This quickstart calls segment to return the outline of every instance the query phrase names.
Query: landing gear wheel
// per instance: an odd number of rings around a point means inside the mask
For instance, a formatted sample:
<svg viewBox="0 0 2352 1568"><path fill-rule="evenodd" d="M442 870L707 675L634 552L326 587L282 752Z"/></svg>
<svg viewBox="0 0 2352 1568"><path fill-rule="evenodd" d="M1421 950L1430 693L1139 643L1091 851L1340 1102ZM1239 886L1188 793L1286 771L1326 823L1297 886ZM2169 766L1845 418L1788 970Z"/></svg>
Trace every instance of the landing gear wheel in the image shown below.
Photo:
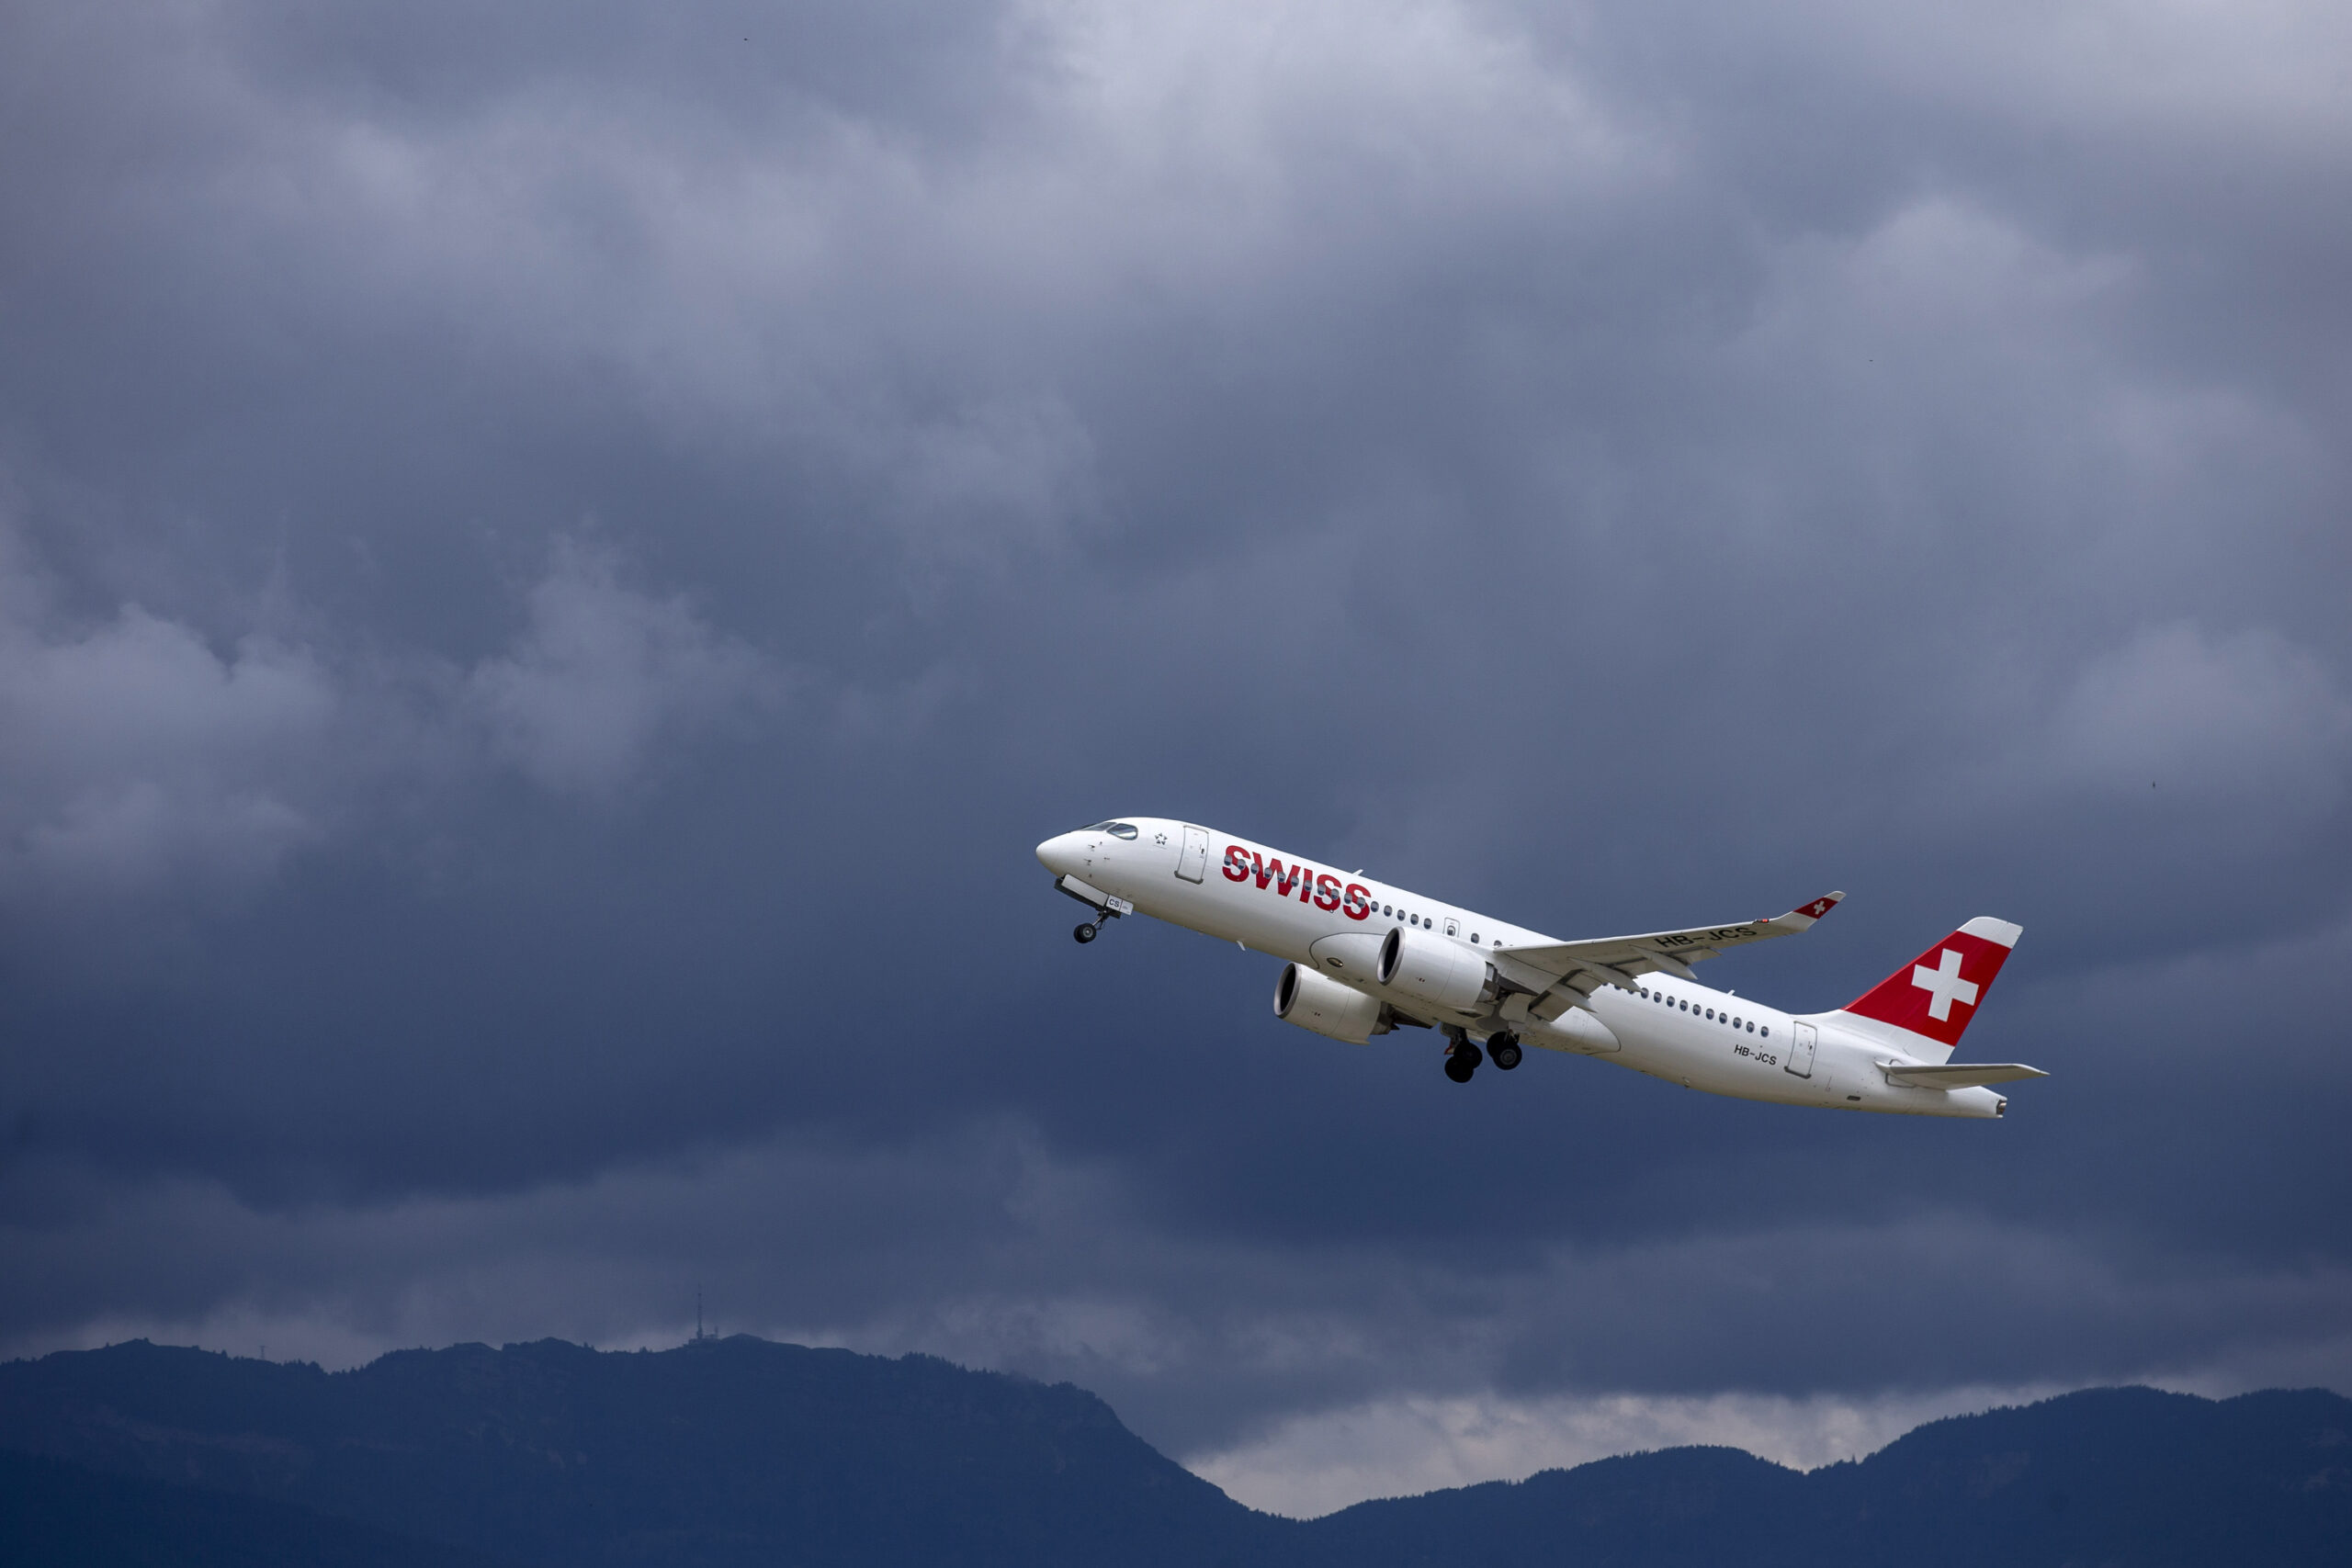
<svg viewBox="0 0 2352 1568"><path fill-rule="evenodd" d="M1487 1055L1499 1070L1510 1071L1520 1066L1522 1059L1522 1048L1516 1035L1506 1032L1491 1036L1487 1044Z"/></svg>
<svg viewBox="0 0 2352 1568"><path fill-rule="evenodd" d="M1074 930L1073 934L1075 941L1081 944L1091 942L1099 933L1099 927L1092 922L1080 923Z"/></svg>
<svg viewBox="0 0 2352 1568"><path fill-rule="evenodd" d="M1479 1047L1465 1036L1455 1033L1447 1051L1444 1071L1451 1081L1467 1084L1483 1059Z"/></svg>

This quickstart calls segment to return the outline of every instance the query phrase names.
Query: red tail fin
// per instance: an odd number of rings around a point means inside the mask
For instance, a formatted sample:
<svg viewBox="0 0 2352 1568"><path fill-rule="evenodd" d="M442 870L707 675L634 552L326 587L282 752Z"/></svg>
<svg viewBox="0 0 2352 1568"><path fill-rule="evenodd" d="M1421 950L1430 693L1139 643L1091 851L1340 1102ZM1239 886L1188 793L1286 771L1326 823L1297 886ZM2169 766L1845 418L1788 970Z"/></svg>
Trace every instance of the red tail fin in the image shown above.
<svg viewBox="0 0 2352 1568"><path fill-rule="evenodd" d="M1843 1010L1921 1035L1949 1048L1956 1045L2020 934L2022 927L1987 916L1972 919Z"/></svg>

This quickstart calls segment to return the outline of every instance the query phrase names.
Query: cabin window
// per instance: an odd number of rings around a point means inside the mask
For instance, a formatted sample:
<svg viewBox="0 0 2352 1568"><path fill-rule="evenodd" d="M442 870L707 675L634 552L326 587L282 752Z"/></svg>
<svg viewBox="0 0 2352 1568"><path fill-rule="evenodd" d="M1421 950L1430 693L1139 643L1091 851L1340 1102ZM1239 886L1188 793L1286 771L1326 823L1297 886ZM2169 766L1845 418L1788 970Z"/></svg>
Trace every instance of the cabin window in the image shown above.
<svg viewBox="0 0 2352 1568"><path fill-rule="evenodd" d="M1769 1038L1770 1029L1767 1026L1761 1030L1761 1036Z"/></svg>
<svg viewBox="0 0 2352 1568"><path fill-rule="evenodd" d="M1480 939L1479 933L1474 931L1471 934L1470 939L1474 944L1479 942Z"/></svg>

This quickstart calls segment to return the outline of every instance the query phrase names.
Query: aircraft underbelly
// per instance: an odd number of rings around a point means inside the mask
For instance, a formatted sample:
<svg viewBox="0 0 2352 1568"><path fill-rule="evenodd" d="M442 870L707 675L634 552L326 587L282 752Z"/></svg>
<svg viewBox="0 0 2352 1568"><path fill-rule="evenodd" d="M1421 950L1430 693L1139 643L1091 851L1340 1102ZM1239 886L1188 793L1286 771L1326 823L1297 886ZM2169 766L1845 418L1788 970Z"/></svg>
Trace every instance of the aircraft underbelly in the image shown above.
<svg viewBox="0 0 2352 1568"><path fill-rule="evenodd" d="M1699 1090L1736 1098L1793 1103L1815 1103L1826 1098L1829 1075L1817 1071L1814 1079L1801 1079L1781 1070L1778 1051L1740 1055L1724 1030L1679 1015L1652 1017L1645 1002L1600 1002L1604 1020L1614 1014L1625 1049L1615 1060L1656 1077Z"/></svg>
<svg viewBox="0 0 2352 1568"><path fill-rule="evenodd" d="M1170 879L1121 893L1135 901L1138 911L1224 941L1238 942L1258 951L1304 963L1315 963L1312 950L1317 938L1327 933L1330 919L1309 905L1302 909L1212 879L1198 886Z"/></svg>

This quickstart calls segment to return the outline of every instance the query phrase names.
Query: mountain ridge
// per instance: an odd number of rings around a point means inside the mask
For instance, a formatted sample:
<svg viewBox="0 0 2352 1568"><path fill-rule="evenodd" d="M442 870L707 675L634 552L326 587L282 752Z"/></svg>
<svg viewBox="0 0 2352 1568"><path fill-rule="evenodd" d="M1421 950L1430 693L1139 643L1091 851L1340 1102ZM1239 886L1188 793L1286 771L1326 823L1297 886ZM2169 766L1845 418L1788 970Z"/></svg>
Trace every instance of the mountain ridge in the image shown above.
<svg viewBox="0 0 2352 1568"><path fill-rule="evenodd" d="M913 1355L891 1359L735 1337L655 1352L603 1352L557 1340L394 1352L346 1372L136 1342L0 1365L0 1481L26 1497L23 1465L46 1463L60 1495L108 1495L113 1521L199 1517L217 1547L247 1529L253 1550L207 1557L177 1550L170 1533L94 1562L345 1562L368 1568L578 1563L615 1568L735 1568L739 1565L1207 1563L1239 1568L1414 1568L1444 1563L1829 1565L2022 1563L2339 1563L2352 1559L2352 1402L2325 1391L2267 1391L2220 1402L2146 1389L2104 1389L1923 1425L1863 1460L1799 1472L1732 1448L1674 1448L1415 1496L1373 1500L1306 1522L1252 1511L1150 1448L1091 1392ZM304 1532L334 1551L287 1554Z"/></svg>

